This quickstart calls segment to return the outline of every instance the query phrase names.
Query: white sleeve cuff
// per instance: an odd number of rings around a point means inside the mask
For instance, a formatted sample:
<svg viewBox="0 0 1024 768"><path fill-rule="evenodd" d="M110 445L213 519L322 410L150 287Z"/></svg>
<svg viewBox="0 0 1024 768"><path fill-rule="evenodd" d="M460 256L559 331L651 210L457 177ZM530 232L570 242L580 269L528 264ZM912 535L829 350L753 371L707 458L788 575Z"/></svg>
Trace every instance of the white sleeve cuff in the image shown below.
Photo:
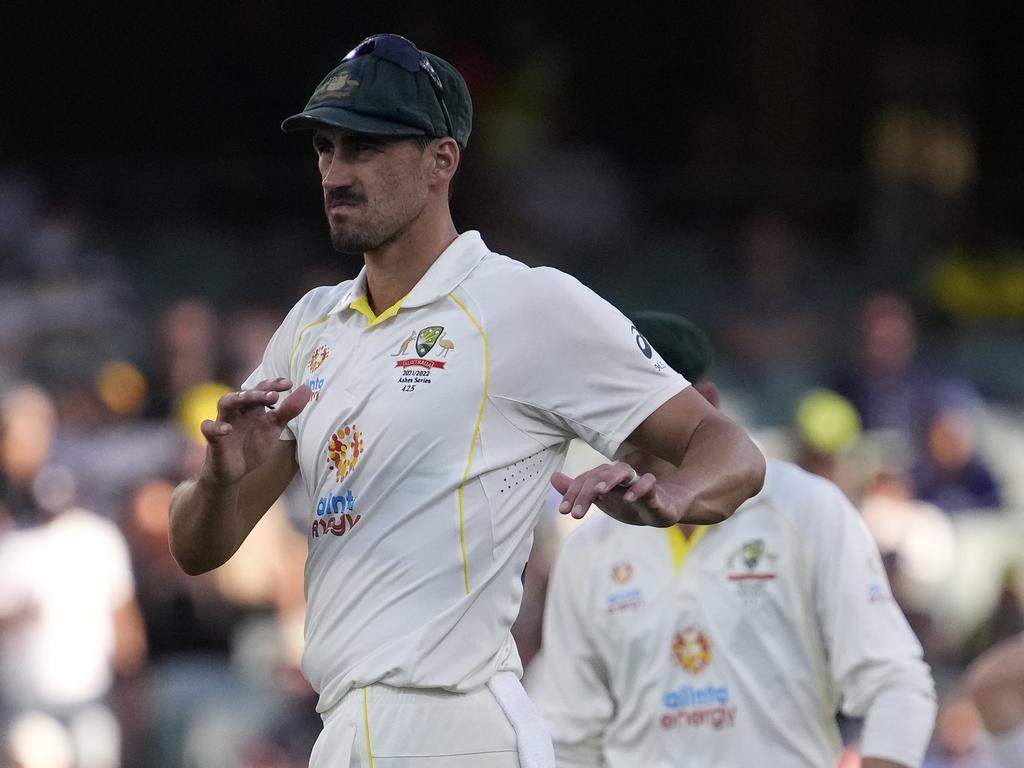
<svg viewBox="0 0 1024 768"><path fill-rule="evenodd" d="M934 696L921 690L889 689L879 693L871 704L866 715L861 740L861 756L885 759L913 768L922 764L931 736L935 721L937 706Z"/></svg>

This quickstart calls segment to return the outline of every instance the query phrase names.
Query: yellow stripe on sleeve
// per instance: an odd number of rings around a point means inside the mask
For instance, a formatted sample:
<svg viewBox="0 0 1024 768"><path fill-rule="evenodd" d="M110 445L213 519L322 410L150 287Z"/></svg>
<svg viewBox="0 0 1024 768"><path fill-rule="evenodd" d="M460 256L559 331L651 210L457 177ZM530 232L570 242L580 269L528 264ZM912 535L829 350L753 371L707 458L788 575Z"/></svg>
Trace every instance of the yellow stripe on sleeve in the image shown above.
<svg viewBox="0 0 1024 768"><path fill-rule="evenodd" d="M483 393L475 425L472 432L467 461L462 480L458 489L458 513L459 535L466 595L470 592L468 557L465 541L464 489L470 474L475 446L478 439L489 391L489 344L487 335L481 326L461 301L452 293L448 293L453 301L462 309L482 338L484 366L483 375Z"/></svg>

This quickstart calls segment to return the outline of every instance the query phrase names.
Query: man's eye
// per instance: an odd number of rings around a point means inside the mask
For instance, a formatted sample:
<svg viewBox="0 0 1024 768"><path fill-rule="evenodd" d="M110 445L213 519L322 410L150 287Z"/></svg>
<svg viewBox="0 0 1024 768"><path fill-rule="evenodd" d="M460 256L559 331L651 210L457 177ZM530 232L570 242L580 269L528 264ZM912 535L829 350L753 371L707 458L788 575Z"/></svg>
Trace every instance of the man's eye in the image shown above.
<svg viewBox="0 0 1024 768"><path fill-rule="evenodd" d="M331 151L333 147L328 143L319 143L315 145L316 154L322 155Z"/></svg>

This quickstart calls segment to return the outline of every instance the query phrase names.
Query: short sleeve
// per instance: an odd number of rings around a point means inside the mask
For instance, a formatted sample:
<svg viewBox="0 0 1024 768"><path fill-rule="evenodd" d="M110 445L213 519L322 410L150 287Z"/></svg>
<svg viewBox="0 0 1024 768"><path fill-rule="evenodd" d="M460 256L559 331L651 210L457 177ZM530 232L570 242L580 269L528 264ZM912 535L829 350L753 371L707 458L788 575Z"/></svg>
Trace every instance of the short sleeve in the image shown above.
<svg viewBox="0 0 1024 768"><path fill-rule="evenodd" d="M930 738L936 710L934 686L928 665L923 661L921 646L893 597L878 550L858 512L835 487L826 489L822 482L816 504L819 521L815 551L813 584L816 611L827 650L832 681L841 698L841 710L848 715L865 717L861 753L892 760L907 765L919 765Z"/></svg>
<svg viewBox="0 0 1024 768"><path fill-rule="evenodd" d="M689 385L685 378L672 369L620 311L572 277L551 268L535 268L521 278L525 295L517 307L496 318L490 330L495 386L491 396L512 422L526 431L564 438L580 437L605 456L614 456L622 442L655 410Z"/></svg>

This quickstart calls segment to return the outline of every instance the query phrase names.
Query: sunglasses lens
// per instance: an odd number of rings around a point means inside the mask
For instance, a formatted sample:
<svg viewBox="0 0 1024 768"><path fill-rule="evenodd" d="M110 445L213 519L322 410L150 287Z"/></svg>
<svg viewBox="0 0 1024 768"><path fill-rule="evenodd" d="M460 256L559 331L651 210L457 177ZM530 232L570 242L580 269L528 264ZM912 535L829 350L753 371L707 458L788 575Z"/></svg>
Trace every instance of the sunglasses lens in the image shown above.
<svg viewBox="0 0 1024 768"><path fill-rule="evenodd" d="M401 67L412 74L419 71L425 58L421 52L410 42L398 36L392 35L382 35L366 39L344 57L344 60L352 60L371 53Z"/></svg>

